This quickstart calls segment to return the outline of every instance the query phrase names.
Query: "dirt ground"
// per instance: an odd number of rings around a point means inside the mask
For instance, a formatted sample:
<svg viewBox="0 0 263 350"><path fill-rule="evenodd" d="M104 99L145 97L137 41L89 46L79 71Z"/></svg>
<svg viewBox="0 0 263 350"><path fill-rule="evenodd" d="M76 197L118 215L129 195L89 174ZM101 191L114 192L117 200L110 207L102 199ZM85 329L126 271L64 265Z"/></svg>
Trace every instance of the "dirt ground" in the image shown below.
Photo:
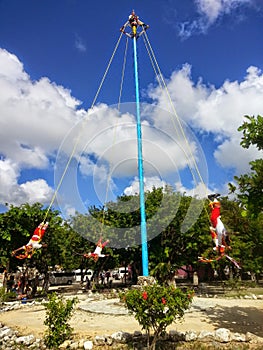
<svg viewBox="0 0 263 350"><path fill-rule="evenodd" d="M168 329L183 331L191 330L196 331L212 331L221 327L226 328L233 332L245 333L250 332L258 336L263 337L263 300L259 300L206 298L198 298L197 303L190 311L186 312L182 322L177 322L169 326ZM76 339L83 338L89 339L97 335L109 335L120 330L132 333L141 328L132 315L117 315L93 313L77 309L72 317L70 322L74 330L74 334ZM21 309L0 313L0 322L5 325L18 330L22 335L33 334L39 338L43 335L45 328L43 324L45 317L45 310L43 305L28 305Z"/></svg>

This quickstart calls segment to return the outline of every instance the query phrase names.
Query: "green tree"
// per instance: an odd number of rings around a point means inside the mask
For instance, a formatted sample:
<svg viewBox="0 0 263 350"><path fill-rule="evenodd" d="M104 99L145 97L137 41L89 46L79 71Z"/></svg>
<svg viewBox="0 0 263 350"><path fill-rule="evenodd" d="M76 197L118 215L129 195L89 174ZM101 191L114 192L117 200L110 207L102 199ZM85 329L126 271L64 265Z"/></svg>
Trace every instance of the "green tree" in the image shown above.
<svg viewBox="0 0 263 350"><path fill-rule="evenodd" d="M197 267L198 263L198 256L204 251L211 246L211 239L209 233L209 217L203 202L197 199L191 197L183 196L177 193L170 194L170 198L166 198L166 202L170 201L170 205L175 205L179 202L178 210L168 226L164 230L161 234L154 238L150 243L150 264L152 273L157 278L160 283L167 281L172 272L181 267L186 265L186 271L190 273L191 269ZM200 206L204 206L197 221L186 231L182 230L182 224L186 219L190 204L192 204L192 211L199 210ZM188 219L190 220L191 215L188 215Z"/></svg>
<svg viewBox="0 0 263 350"><path fill-rule="evenodd" d="M240 201L245 209L249 211L251 216L252 215L256 216L263 212L263 159L261 158L250 162L251 169L250 173L239 176L235 176L234 178L237 183L238 190L237 196ZM241 147L248 148L252 146L256 146L259 150L263 150L263 117L259 115L256 117L252 116L245 116L246 120L237 130L244 133L241 141ZM229 184L231 192L235 192L237 189L235 185Z"/></svg>
<svg viewBox="0 0 263 350"><path fill-rule="evenodd" d="M27 243L34 230L39 224L43 219L46 212L42 210L42 206L39 202L31 206L28 204L24 204L18 207L11 205L9 206L9 210L4 213L0 213L0 251L1 263L7 265L14 265L15 261L14 259L11 259L11 252L15 249Z"/></svg>
<svg viewBox="0 0 263 350"><path fill-rule="evenodd" d="M164 189L155 187L150 191L145 192L146 201L145 205L149 253L149 262L150 272L162 283L168 279L172 271L184 265L198 266L198 256L206 249L211 246L211 241L209 233L209 219L208 214L205 208L207 204L200 200L177 193L168 187ZM98 238L98 233L110 239L111 245L117 247L109 252L114 258L116 264L126 265L131 261L136 261L137 268L141 271L141 246L134 242L140 242L140 208L139 195L129 196L124 195L117 198L116 202L107 203L104 208L91 207L88 213L84 215L79 214L73 218L73 227L85 237L94 241ZM193 220L195 213L202 211L197 221ZM122 235L120 236L117 229L122 228ZM183 229L190 226L188 230Z"/></svg>
<svg viewBox="0 0 263 350"><path fill-rule="evenodd" d="M46 221L49 221L49 225L43 240L47 245L47 247L36 250L32 258L24 260L19 260L11 256L12 251L23 245L27 244L35 229L46 216L46 210L39 202L32 205L26 204L16 207L11 205L8 211L0 214L0 255L2 265L8 266L11 270L25 263L29 266L34 265L42 273L47 274L49 268L59 264L63 269L73 269L78 268L81 261L81 257L75 254L75 249L84 244L82 237L71 228L67 222L63 221L58 210L49 210Z"/></svg>
<svg viewBox="0 0 263 350"><path fill-rule="evenodd" d="M263 159L261 158L250 162L251 170L249 173L233 177L238 185L229 184L230 192L235 193L237 198L235 208L239 211L238 215L233 216L240 222L236 226L237 233L235 241L235 252L238 251L243 269L258 274L263 270L263 259L262 255L263 243L263 230L262 226L263 218ZM259 115L257 117L251 116L245 116L246 120L244 122L237 130L243 133L241 143L241 147L248 148L253 146L261 150L263 149L263 117Z"/></svg>

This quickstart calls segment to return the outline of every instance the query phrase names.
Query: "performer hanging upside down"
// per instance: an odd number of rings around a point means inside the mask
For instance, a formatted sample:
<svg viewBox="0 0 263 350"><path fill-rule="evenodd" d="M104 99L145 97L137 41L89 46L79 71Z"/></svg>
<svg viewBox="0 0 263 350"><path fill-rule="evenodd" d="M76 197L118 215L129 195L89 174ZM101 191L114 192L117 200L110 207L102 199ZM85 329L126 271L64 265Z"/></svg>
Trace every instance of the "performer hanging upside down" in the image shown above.
<svg viewBox="0 0 263 350"><path fill-rule="evenodd" d="M208 197L210 201L209 205L211 209L210 220L212 225L210 228L210 232L215 248L219 253L221 255L225 253L225 247L228 246L228 235L223 223L221 220L220 211L221 205L218 199L217 198L221 195L217 193L218 194L212 194L208 196Z"/></svg>
<svg viewBox="0 0 263 350"><path fill-rule="evenodd" d="M34 231L33 235L32 236L27 244L17 249L12 252L12 256L14 256L19 259L31 258L35 250L35 249L39 249L44 246L46 246L47 245L41 243L43 237L45 233L49 223L47 222L45 223L43 222L39 224L39 225Z"/></svg>
<svg viewBox="0 0 263 350"><path fill-rule="evenodd" d="M107 240L103 243L102 244L102 239L101 237L97 243L96 248L93 253L91 252L88 253L83 255L83 256L87 258L92 258L96 263L100 257L104 257L108 255L102 254L102 250L109 242L109 240Z"/></svg>
<svg viewBox="0 0 263 350"><path fill-rule="evenodd" d="M218 257L208 257L200 256L199 259L200 262L211 263L219 260L225 257L227 259L232 263L233 263L235 267L239 269L241 268L238 262L233 258L226 254L225 249L231 249L229 235L224 226L221 220L220 211L221 206L218 198L221 194L212 194L208 196L210 201L209 205L211 209L210 219L212 226L210 227L210 231L214 245L215 245L213 249L218 252Z"/></svg>

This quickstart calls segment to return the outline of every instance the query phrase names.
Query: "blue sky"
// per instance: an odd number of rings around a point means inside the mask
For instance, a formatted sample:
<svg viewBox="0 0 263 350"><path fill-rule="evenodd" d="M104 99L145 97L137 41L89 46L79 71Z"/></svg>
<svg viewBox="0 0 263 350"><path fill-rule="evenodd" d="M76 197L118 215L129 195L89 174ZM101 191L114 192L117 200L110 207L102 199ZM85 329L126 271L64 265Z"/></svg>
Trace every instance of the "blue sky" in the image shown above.
<svg viewBox="0 0 263 350"><path fill-rule="evenodd" d="M84 211L91 205L101 205L107 200L112 200L122 193L131 194L138 192L136 134L134 106L135 98L133 75L132 40L128 40L127 62L123 86L121 110L117 110L124 50L127 38L123 35L109 71L96 102L95 110L90 111L91 105L116 44L120 36L120 28L126 21L133 8L142 21L150 25L147 35L163 76L178 117L186 132L186 140L173 129L173 114L165 91L159 88L141 35L137 42L141 96L142 108L142 124L145 171L145 188L169 184L176 190L192 195L204 196L207 192L218 191L227 195L227 183L233 180L233 176L248 171L250 161L260 156L256 149L243 150L239 144L241 135L237 131L245 115L263 114L263 48L262 44L263 22L263 4L261 0L209 0L159 1L155 0L135 1L102 1L68 0L60 1L0 0L0 204L3 211L6 203L18 205L26 202L33 203L37 200L48 206L75 145L76 149L69 168L58 191L59 206L65 215L73 214L75 210ZM196 170L191 162L193 156L202 176L202 183L193 181L193 174Z"/></svg>

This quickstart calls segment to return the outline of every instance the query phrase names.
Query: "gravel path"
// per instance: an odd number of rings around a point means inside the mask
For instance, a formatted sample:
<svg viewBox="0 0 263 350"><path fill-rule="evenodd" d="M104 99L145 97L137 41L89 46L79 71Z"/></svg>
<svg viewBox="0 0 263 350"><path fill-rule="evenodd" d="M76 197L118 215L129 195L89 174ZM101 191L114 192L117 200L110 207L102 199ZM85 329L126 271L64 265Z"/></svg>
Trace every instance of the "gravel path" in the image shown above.
<svg viewBox="0 0 263 350"><path fill-rule="evenodd" d="M175 329L179 331L193 330L194 331L212 331L221 327L227 328L232 332L244 333L249 332L254 333L255 335L263 337L263 300L240 299L203 298L195 297L191 307L185 314L183 321L172 324L168 329ZM78 307L71 320L71 323L74 329L74 333L80 337L106 334L110 334L120 330L130 332L141 329L139 325L132 315L127 314L126 309L120 305L119 299L113 299L93 301L85 296L77 295L80 300ZM45 328L43 324L45 317L45 308L41 305L26 305L21 309L0 313L0 322L12 328L16 328L23 334L33 334L39 338L43 335Z"/></svg>

